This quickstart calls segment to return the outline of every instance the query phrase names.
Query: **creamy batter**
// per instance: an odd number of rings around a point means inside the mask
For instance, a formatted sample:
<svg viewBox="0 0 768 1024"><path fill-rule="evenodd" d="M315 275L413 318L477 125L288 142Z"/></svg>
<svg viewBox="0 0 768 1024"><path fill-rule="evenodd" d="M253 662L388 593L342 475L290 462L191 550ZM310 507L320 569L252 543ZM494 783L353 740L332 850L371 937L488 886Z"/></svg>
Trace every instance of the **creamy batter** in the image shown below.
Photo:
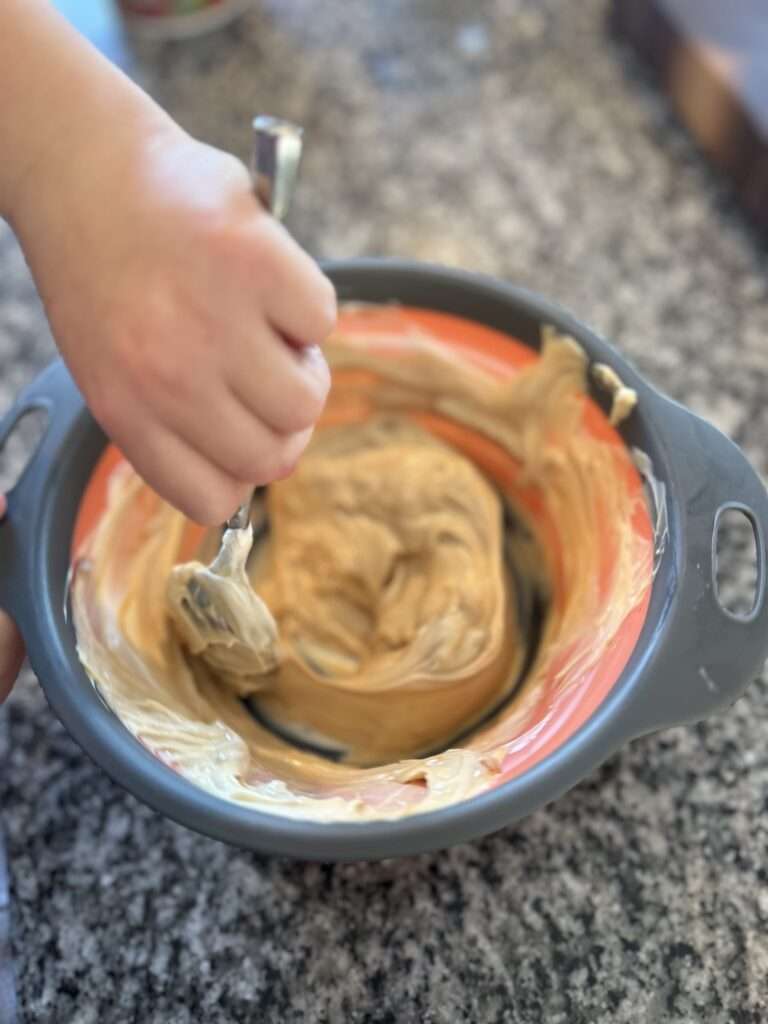
<svg viewBox="0 0 768 1024"><path fill-rule="evenodd" d="M244 563L249 543L237 532L227 534L226 544L240 554L234 571L210 572L200 565L181 565L170 574L169 605L188 645L239 695L257 694L256 709L280 730L311 740L356 765L375 765L440 748L468 728L513 689L527 642L518 627L514 595L505 562L502 505L498 492L466 457L403 418L376 418L363 424L324 429L290 481L270 489L268 502L269 540L247 579ZM212 585L206 592L222 621L210 628L184 598L190 573Z"/></svg>
<svg viewBox="0 0 768 1024"><path fill-rule="evenodd" d="M514 370L449 348L413 328L372 333L351 328L334 336L327 350L335 381L326 414L294 476L269 487L251 554L251 531L230 532L220 558L209 571L202 564L219 539L211 533L192 564L182 558L189 524L153 494L126 465L113 475L107 511L81 552L71 594L81 659L105 698L131 731L166 763L205 788L225 798L293 817L321 820L368 820L430 810L473 795L498 781L508 752L531 720L545 686L553 693L600 661L624 619L648 591L653 559L653 539L634 528L639 492L621 483L632 470L629 454L589 427L585 413L587 358L574 341L547 333L540 358ZM636 398L607 367L592 370L613 397L612 420L629 414ZM203 580L206 596L203 612L188 591ZM386 323L397 323L393 311L381 311Z"/></svg>

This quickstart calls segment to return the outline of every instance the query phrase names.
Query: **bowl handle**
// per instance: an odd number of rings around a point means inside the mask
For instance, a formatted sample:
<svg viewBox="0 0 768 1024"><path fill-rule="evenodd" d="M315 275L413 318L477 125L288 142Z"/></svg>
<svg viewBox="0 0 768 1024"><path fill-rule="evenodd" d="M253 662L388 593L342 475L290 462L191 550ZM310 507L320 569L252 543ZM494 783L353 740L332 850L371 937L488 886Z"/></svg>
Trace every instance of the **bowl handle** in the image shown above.
<svg viewBox="0 0 768 1024"><path fill-rule="evenodd" d="M670 521L671 542L660 567L656 585L668 583L669 598L658 644L651 643L649 660L642 670L646 683L634 688L624 720L627 732L634 737L662 727L696 721L734 702L761 670L768 652L768 619L766 538L768 534L768 491L740 449L715 427L664 397L652 413L669 456L671 474L669 485L679 497L678 522ZM717 534L721 514L728 509L740 510L752 524L757 554L757 576L753 609L744 617L724 609L717 595Z"/></svg>
<svg viewBox="0 0 768 1024"><path fill-rule="evenodd" d="M56 359L34 379L0 421L0 453L21 418L30 411L41 410L47 414L47 421L43 435L15 484L7 494L8 507L6 515L0 523L0 605L18 620L22 628L25 611L34 612L33 596L29 592L33 560L38 552L35 538L29 535L36 503L40 500L44 486L56 472L56 464L52 454L62 437L69 429L73 420L82 411L82 400L74 382L61 359Z"/></svg>

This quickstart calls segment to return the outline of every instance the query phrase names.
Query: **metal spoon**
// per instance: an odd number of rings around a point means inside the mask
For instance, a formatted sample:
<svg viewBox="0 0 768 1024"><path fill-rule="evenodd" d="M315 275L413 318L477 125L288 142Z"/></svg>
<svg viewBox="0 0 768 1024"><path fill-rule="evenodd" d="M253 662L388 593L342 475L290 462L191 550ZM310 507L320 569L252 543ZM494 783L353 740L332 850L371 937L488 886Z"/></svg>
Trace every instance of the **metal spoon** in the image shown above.
<svg viewBox="0 0 768 1024"><path fill-rule="evenodd" d="M302 150L302 128L288 121L262 115L255 118L252 125L254 131L251 170L254 192L263 205L277 220L282 221L286 215L295 187ZM243 529L250 522L250 497L225 524L225 529Z"/></svg>
<svg viewBox="0 0 768 1024"><path fill-rule="evenodd" d="M276 664L277 630L269 611L250 585L245 569L253 541L251 521L252 493L224 526L218 554L208 567L198 562L176 566L169 577L167 593L168 609L188 649L201 657L236 689L251 687L242 680L245 675L268 673ZM289 122L261 115L253 121L252 181L255 193L268 211L279 220L283 219L289 205L296 180L302 149L302 128Z"/></svg>

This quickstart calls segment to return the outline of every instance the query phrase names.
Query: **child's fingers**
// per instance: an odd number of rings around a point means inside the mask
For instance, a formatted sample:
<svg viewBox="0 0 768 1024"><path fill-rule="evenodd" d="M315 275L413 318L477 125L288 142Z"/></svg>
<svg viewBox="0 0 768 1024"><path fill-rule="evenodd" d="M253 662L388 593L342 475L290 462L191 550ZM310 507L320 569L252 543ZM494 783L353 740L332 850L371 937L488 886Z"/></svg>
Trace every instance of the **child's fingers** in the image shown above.
<svg viewBox="0 0 768 1024"><path fill-rule="evenodd" d="M241 345L232 347L230 359L225 372L230 388L248 410L279 434L288 434L314 426L325 404L331 381L330 372L319 348L312 346L298 350L292 348L272 332L270 337L249 338Z"/></svg>
<svg viewBox="0 0 768 1024"><path fill-rule="evenodd" d="M162 408L155 407L154 412L171 432L182 439L196 452L230 479L259 486L288 474L303 451L311 433L311 428L280 435L262 421L258 414L247 408L239 398L224 386L220 385L200 402L188 402L180 401ZM307 417L304 422L314 424L314 418Z"/></svg>
<svg viewBox="0 0 768 1024"><path fill-rule="evenodd" d="M259 235L253 250L255 283L260 307L266 311L267 319L276 331L299 345L320 345L335 326L337 313L335 288L317 265L278 222L270 219L259 226Z"/></svg>
<svg viewBox="0 0 768 1024"><path fill-rule="evenodd" d="M0 704L7 697L17 677L24 658L24 647L21 635L11 618L0 609Z"/></svg>
<svg viewBox="0 0 768 1024"><path fill-rule="evenodd" d="M178 358L172 374L159 363L154 371L149 364L142 380L135 367L131 375L133 401L106 401L96 413L108 435L136 444L135 429L157 420L228 477L245 483L262 484L283 476L299 457L306 442L296 436L313 427L323 408L330 382L330 372L318 349L292 350L263 323L252 325L250 331L229 334L215 363L203 349L202 358L191 352L187 358ZM214 324L210 331L216 336L218 326L224 335L226 324ZM172 339L165 340L165 348L172 348Z"/></svg>
<svg viewBox="0 0 768 1024"><path fill-rule="evenodd" d="M161 423L147 418L145 430L141 433L131 430L128 437L121 439L118 431L113 431L113 438L139 474L162 498L177 508L190 519L203 525L214 525L226 521L253 491L254 486L288 475L311 436L311 429L293 437L286 448L283 463L271 463L269 474L252 481L244 482L219 469L214 463L202 455L186 440Z"/></svg>
<svg viewBox="0 0 768 1024"><path fill-rule="evenodd" d="M173 431L156 419L146 414L140 431L129 429L125 435L121 429L111 428L111 436L141 477L166 501L171 504L192 520L203 525L213 525L229 518L248 495L253 486L236 480L209 461Z"/></svg>

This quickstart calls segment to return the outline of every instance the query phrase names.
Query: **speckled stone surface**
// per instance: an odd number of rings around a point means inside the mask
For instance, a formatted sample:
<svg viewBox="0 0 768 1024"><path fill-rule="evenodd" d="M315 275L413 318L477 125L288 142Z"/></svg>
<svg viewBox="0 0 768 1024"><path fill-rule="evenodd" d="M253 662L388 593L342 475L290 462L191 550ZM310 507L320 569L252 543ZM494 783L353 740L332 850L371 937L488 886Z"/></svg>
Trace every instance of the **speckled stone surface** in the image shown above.
<svg viewBox="0 0 768 1024"><path fill-rule="evenodd" d="M495 836L436 855L370 865L306 866L240 853L176 827L128 797L85 757L51 716L28 671L0 716L0 797L11 871L15 952L23 1020L59 1024L207 1024L251 1022L377 1024L757 1024L768 1019L768 708L764 679L721 719L637 741L557 803ZM487 0L483 5L433 0L350 5L340 0L269 0L231 31L193 45L142 50L139 71L148 87L193 133L246 155L249 116L258 108L298 119L307 126L307 158L292 221L300 238L317 256L404 255L481 269L547 292L613 339L655 383L715 421L742 444L763 473L768 469L768 303L766 253L625 54L604 38L605 0ZM54 351L23 262L8 232L0 231L0 412ZM29 445L24 440L4 455L5 478Z"/></svg>

